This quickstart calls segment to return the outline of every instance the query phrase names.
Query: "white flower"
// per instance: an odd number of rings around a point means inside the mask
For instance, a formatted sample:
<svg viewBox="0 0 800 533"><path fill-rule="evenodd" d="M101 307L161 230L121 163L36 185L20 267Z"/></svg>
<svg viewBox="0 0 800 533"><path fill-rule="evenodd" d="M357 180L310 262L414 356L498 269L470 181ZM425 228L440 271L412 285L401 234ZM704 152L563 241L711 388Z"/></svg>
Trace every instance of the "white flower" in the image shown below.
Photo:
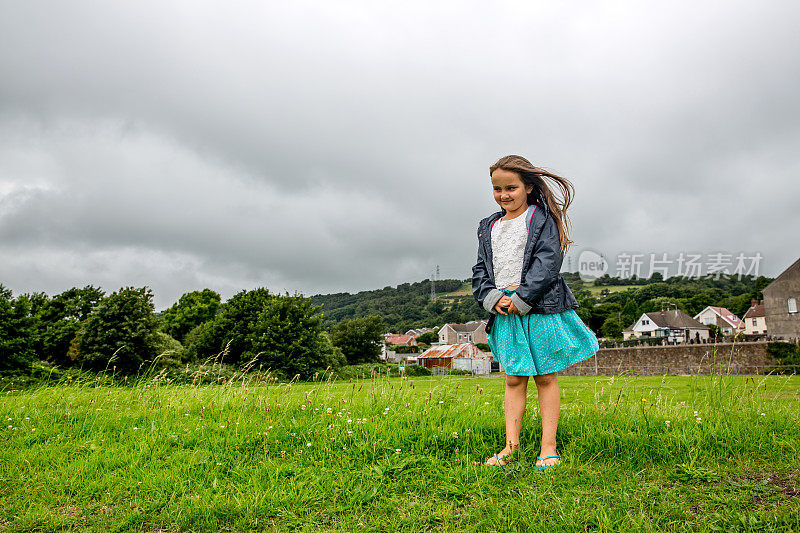
<svg viewBox="0 0 800 533"><path fill-rule="evenodd" d="M307 447L311 447L312 445L311 441L310 443L309 441L306 445Z"/></svg>
<svg viewBox="0 0 800 533"><path fill-rule="evenodd" d="M399 455L401 453L401 449L395 449L395 453Z"/></svg>

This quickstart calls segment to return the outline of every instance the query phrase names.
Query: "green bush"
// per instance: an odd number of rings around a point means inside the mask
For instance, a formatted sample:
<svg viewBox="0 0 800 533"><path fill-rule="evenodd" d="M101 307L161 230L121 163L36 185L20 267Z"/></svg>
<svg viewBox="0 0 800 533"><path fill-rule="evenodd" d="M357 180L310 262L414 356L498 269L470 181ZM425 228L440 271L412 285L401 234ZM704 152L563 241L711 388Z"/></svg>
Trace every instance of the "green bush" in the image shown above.
<svg viewBox="0 0 800 533"><path fill-rule="evenodd" d="M126 287L112 294L100 302L81 327L70 347L70 358L96 371L116 366L118 372L125 374L135 373L146 363L153 361L158 352L159 342L157 334L158 325L155 317L152 291L146 287L138 288Z"/></svg>
<svg viewBox="0 0 800 533"><path fill-rule="evenodd" d="M431 376L433 372L429 369L417 364L412 365L407 365L405 368L405 374L410 377L425 376Z"/></svg>
<svg viewBox="0 0 800 533"><path fill-rule="evenodd" d="M349 364L354 364L366 362L377 362L381 352L381 347L385 330L385 325L380 317L374 315L356 319L343 320L334 326L331 331L331 339L334 345L340 349L346 358Z"/></svg>
<svg viewBox="0 0 800 533"><path fill-rule="evenodd" d="M163 331L183 343L187 334L198 326L214 318L220 306L221 299L219 294L209 289L184 293L175 304L161 314L161 326Z"/></svg>
<svg viewBox="0 0 800 533"><path fill-rule="evenodd" d="M30 316L31 303L25 298L12 299L12 292L0 283L0 371L13 371L27 368L33 361L34 354L32 349L34 329L34 323Z"/></svg>
<svg viewBox="0 0 800 533"><path fill-rule="evenodd" d="M767 353L778 359L778 365L773 368L766 369L765 373L793 374L800 373L800 347L794 343L776 341L767 343L766 348Z"/></svg>

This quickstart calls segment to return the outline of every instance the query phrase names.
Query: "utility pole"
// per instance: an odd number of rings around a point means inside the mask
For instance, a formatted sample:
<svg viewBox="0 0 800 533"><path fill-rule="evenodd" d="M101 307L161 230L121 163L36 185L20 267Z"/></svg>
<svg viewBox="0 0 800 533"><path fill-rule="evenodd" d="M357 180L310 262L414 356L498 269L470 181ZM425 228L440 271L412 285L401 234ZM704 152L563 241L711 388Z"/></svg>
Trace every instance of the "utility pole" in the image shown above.
<svg viewBox="0 0 800 533"><path fill-rule="evenodd" d="M431 277L431 297L430 295L431 300L434 300L436 296L435 281L438 279L439 275L439 265L436 265Z"/></svg>

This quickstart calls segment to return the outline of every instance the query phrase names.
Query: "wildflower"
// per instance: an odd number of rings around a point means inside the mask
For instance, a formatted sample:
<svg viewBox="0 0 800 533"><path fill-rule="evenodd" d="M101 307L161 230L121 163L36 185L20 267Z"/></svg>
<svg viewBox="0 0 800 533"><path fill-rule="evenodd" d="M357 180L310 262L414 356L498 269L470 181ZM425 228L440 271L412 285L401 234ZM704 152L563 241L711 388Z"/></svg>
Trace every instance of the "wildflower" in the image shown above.
<svg viewBox="0 0 800 533"><path fill-rule="evenodd" d="M352 433L351 429L350 431L349 429L347 432L348 435L351 435Z"/></svg>
<svg viewBox="0 0 800 533"><path fill-rule="evenodd" d="M133 430L138 430L138 427L133 427Z"/></svg>
<svg viewBox="0 0 800 533"><path fill-rule="evenodd" d="M761 412L763 413L760 413L760 416L766 416L765 413Z"/></svg>
<svg viewBox="0 0 800 533"><path fill-rule="evenodd" d="M400 455L401 451L401 449L395 449L395 453L398 455Z"/></svg>
<svg viewBox="0 0 800 533"><path fill-rule="evenodd" d="M668 428L670 425L671 421L669 420L665 420L665 424Z"/></svg>
<svg viewBox="0 0 800 533"><path fill-rule="evenodd" d="M698 417L697 419L696 417L696 422L697 424L701 424L701 421L702 419Z"/></svg>
<svg viewBox="0 0 800 533"><path fill-rule="evenodd" d="M646 397L645 399L643 396L642 401L642 402L646 402L648 401Z"/></svg>
<svg viewBox="0 0 800 533"><path fill-rule="evenodd" d="M312 445L311 441L310 443L309 441L306 445L307 447L311 447Z"/></svg>
<svg viewBox="0 0 800 533"><path fill-rule="evenodd" d="M441 401L440 399L439 404L443 404L444 403L442 399Z"/></svg>
<svg viewBox="0 0 800 533"><path fill-rule="evenodd" d="M485 401L485 405L489 405L489 404L488 400L486 403Z"/></svg>

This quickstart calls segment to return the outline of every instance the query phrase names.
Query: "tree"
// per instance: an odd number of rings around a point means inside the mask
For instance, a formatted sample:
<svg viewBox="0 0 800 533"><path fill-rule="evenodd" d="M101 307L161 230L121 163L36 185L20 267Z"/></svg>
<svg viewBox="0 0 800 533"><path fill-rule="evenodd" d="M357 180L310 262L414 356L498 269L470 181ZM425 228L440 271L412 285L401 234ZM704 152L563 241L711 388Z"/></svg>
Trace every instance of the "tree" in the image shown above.
<svg viewBox="0 0 800 533"><path fill-rule="evenodd" d="M332 328L331 337L334 345L340 349L346 358L349 364L355 364L369 362L378 362L385 328L381 317L372 315L363 318L341 321Z"/></svg>
<svg viewBox="0 0 800 533"><path fill-rule="evenodd" d="M31 306L30 300L25 298L13 300L11 291L0 284L0 370L16 370L28 367L33 360L34 353L32 349L33 335L33 322L30 314Z"/></svg>
<svg viewBox="0 0 800 533"><path fill-rule="evenodd" d="M225 352L224 362L235 364L240 364L252 358L255 354L252 342L252 336L255 331L256 324L261 314L271 303L276 296L272 295L266 288L257 288L249 291L243 290L238 293L221 305L214 318L204 323L186 336L185 343L190 346L189 351L204 359Z"/></svg>
<svg viewBox="0 0 800 533"><path fill-rule="evenodd" d="M209 289L184 293L173 306L163 312L161 316L162 324L162 330L177 340L183 342L187 334L196 327L214 318L220 306L221 298L219 294Z"/></svg>
<svg viewBox="0 0 800 533"><path fill-rule="evenodd" d="M438 342L439 338L437 332L427 332L417 337L417 342L427 344L429 345L435 342Z"/></svg>
<svg viewBox="0 0 800 533"><path fill-rule="evenodd" d="M612 338L616 339L622 337L622 328L618 320L614 317L610 317L606 319L601 328L601 336L607 338Z"/></svg>
<svg viewBox="0 0 800 533"><path fill-rule="evenodd" d="M90 285L83 288L72 288L57 295L41 306L37 314L38 333L35 349L39 356L51 362L68 365L74 363L68 356L69 347L79 330L81 325L104 297L104 291Z"/></svg>
<svg viewBox="0 0 800 533"><path fill-rule="evenodd" d="M123 373L132 373L138 371L142 364L153 360L156 356L159 342L156 334L158 327L154 312L153 293L149 288L126 287L112 294L100 302L81 327L76 337L71 344L70 357L97 370L105 369L113 364Z"/></svg>
<svg viewBox="0 0 800 533"><path fill-rule="evenodd" d="M266 307L259 315L253 331L248 337L248 341L252 343L252 350L265 366L282 372L288 377L299 375L300 379L307 379L329 367L335 368L341 364L341 357L322 328L322 318L319 313L320 307L313 305L310 299L298 295L292 296L273 297Z"/></svg>

